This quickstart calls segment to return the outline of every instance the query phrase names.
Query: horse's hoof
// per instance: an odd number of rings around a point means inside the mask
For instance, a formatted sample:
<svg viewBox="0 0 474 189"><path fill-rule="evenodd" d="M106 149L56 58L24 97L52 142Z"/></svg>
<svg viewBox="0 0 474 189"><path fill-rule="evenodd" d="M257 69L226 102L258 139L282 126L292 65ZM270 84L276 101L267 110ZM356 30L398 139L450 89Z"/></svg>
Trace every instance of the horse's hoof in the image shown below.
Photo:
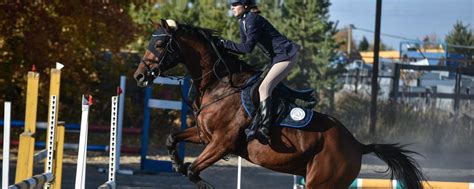
<svg viewBox="0 0 474 189"><path fill-rule="evenodd" d="M187 162L183 164L179 167L179 171L178 172L186 176L188 176L187 171L188 173L188 169L191 164L190 162Z"/></svg>
<svg viewBox="0 0 474 189"><path fill-rule="evenodd" d="M198 188L201 189L214 189L214 187L209 183L203 180L201 180L196 183Z"/></svg>
<svg viewBox="0 0 474 189"><path fill-rule="evenodd" d="M175 172L180 172L180 165L173 163L172 164L172 170Z"/></svg>

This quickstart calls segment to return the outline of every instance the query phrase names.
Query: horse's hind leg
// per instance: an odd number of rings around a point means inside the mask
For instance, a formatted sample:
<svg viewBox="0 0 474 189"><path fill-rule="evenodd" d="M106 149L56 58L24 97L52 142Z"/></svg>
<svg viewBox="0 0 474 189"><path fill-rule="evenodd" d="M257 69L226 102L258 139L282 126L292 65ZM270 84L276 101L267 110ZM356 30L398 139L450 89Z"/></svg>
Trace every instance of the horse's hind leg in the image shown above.
<svg viewBox="0 0 474 189"><path fill-rule="evenodd" d="M189 166L188 171L188 178L193 182L197 184L198 188L203 189L213 188L213 186L201 179L199 175L201 171L205 169L213 164L222 158L227 152L225 145L223 140L213 140L212 142L208 144L204 150L193 163Z"/></svg>
<svg viewBox="0 0 474 189"><path fill-rule="evenodd" d="M199 143L200 139L198 135L197 128L196 126L185 129L186 130L182 131L173 133L169 135L166 141L166 145L172 162L173 168L174 170L183 174L184 175L186 175L187 167L186 165L183 165L183 163L179 156L176 146L178 142L183 142Z"/></svg>
<svg viewBox="0 0 474 189"><path fill-rule="evenodd" d="M338 156L334 156L336 152L323 152L314 157L313 160L309 162L307 167L306 184L306 188L329 189L347 189L358 174L360 167L360 161L355 160L355 161L347 159L340 154Z"/></svg>
<svg viewBox="0 0 474 189"><path fill-rule="evenodd" d="M357 149L357 148L350 145L346 147L338 145L338 141L334 141L336 137L326 140L323 150L313 157L314 158L307 163L306 184L306 188L329 189L347 189L359 173L361 164L361 153Z"/></svg>

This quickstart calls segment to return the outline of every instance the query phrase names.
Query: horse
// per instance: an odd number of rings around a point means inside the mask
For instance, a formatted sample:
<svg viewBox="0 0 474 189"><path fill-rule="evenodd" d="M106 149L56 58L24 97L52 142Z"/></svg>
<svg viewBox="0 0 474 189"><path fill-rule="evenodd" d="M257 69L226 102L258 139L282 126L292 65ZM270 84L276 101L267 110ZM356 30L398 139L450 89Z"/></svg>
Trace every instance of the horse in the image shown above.
<svg viewBox="0 0 474 189"><path fill-rule="evenodd" d="M256 73L255 69L239 59L237 55L221 47L216 47L214 41L219 38L218 33L213 30L162 19L152 36L148 46L134 74L138 86L146 87L158 76L166 76L166 71L180 64L184 65L192 80L192 84L196 92L192 105L195 118L195 125L182 131L171 133L166 140L166 145L173 165L173 169L188 177L199 188L214 188L211 184L200 177L199 173L229 154L237 155L253 163L274 171L303 176L306 180L306 187L313 189L347 189L356 178L361 168L362 155L373 153L388 165L392 179L397 179L405 188L412 189L424 188L422 183L425 179L420 167L411 155L417 152L404 149L405 146L398 144L363 144L356 140L340 121L329 115L315 112L308 127L298 129L275 126L271 128L271 143L263 144L256 140L246 141L244 131L251 124L251 118L246 114L241 102L240 91L246 80ZM191 163L185 163L179 158L176 148L177 143L182 141L193 143L202 143L206 145L201 154Z"/></svg>

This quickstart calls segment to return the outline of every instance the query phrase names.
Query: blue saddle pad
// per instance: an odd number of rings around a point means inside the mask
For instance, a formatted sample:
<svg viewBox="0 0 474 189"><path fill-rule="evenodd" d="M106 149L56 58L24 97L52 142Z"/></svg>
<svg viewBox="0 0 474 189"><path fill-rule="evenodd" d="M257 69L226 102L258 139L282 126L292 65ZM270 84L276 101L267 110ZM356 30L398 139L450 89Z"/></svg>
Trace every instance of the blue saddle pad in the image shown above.
<svg viewBox="0 0 474 189"><path fill-rule="evenodd" d="M310 109L299 107L293 103L288 103L288 101L280 100L279 98L278 102L282 102L285 106L284 111L279 111L279 115L273 115L279 117L274 121L274 125L279 126L297 128L302 128L308 125L313 117L313 113L312 109ZM247 114L251 117L253 117L255 110L256 112L256 107L254 107L251 96L252 96L251 91L252 87L250 86L243 89L241 93L241 97L242 103ZM253 85L257 82L253 82L258 78L258 74L257 74L246 81L246 85ZM274 104L274 108L278 106L277 104ZM278 90L277 86L274 90ZM274 99L276 97L272 96Z"/></svg>

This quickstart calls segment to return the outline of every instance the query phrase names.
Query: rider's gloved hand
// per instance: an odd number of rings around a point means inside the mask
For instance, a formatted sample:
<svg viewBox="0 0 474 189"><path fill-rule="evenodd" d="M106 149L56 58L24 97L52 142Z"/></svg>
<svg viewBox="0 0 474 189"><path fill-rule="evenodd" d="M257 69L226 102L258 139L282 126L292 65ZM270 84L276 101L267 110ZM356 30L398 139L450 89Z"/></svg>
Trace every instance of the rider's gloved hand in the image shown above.
<svg viewBox="0 0 474 189"><path fill-rule="evenodd" d="M224 47L225 40L219 37L214 37L213 40L214 45L217 47Z"/></svg>

